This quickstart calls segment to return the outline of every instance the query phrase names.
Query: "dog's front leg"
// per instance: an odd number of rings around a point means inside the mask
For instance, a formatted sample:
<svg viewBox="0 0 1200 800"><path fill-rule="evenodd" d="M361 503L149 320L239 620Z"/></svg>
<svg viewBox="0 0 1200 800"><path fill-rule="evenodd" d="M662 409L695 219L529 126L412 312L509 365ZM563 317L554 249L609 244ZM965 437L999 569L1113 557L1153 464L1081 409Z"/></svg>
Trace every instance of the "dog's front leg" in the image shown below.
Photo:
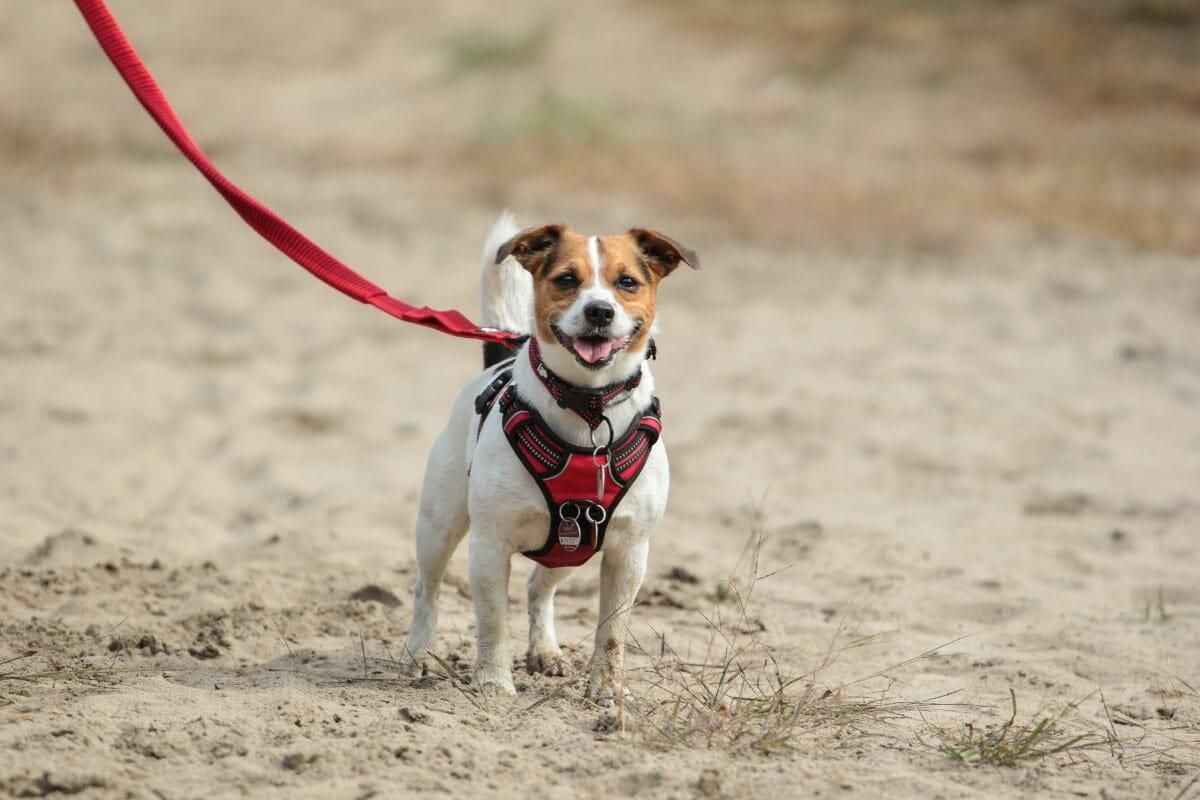
<svg viewBox="0 0 1200 800"><path fill-rule="evenodd" d="M504 538L491 532L472 530L469 546L470 582L476 613L477 637L477 656L475 668L475 683L484 694L516 694L511 669L512 662L508 626L508 587L512 552Z"/></svg>
<svg viewBox="0 0 1200 800"><path fill-rule="evenodd" d="M575 567L547 568L538 564L530 575L528 586L529 644L526 658L526 668L530 673L539 672L553 676L563 676L569 673L569 665L563 657L557 639L555 625L554 597L557 586L575 571Z"/></svg>
<svg viewBox="0 0 1200 800"><path fill-rule="evenodd" d="M648 536L625 547L604 552L601 569L600 622L597 630L587 697L603 706L611 706L623 691L623 663L629 616L646 571L649 546Z"/></svg>

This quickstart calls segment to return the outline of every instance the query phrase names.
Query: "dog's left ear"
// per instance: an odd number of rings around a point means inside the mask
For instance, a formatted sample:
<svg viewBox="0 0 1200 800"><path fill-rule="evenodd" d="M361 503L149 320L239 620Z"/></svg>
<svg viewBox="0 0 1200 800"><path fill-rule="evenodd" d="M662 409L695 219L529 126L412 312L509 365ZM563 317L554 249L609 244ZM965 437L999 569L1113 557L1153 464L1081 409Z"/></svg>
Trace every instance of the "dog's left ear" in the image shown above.
<svg viewBox="0 0 1200 800"><path fill-rule="evenodd" d="M561 224L549 224L523 230L501 245L496 254L495 263L500 264L511 255L528 271L535 274L552 258L566 228Z"/></svg>
<svg viewBox="0 0 1200 800"><path fill-rule="evenodd" d="M667 276L682 263L695 269L700 269L700 262L695 252L669 237L656 231L634 227L627 232L633 239L647 264L660 278Z"/></svg>

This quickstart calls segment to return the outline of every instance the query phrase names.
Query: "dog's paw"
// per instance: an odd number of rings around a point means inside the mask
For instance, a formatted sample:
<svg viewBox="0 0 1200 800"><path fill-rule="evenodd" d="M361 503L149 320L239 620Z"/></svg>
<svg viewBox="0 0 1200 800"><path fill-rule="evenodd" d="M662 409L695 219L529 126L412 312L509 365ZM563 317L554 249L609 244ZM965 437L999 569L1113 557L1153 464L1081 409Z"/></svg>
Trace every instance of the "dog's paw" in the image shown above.
<svg viewBox="0 0 1200 800"><path fill-rule="evenodd" d="M497 699L515 696L516 690L510 670L498 667L476 667L475 683L481 695L486 699Z"/></svg>
<svg viewBox="0 0 1200 800"><path fill-rule="evenodd" d="M496 683L486 683L478 686L478 690L481 697L487 702L496 702L514 697L516 693L515 687Z"/></svg>
<svg viewBox="0 0 1200 800"><path fill-rule="evenodd" d="M610 709L615 706L618 697L622 697L625 702L630 702L633 698L632 693L625 686L616 686L610 682L591 681L586 695L586 699L602 709Z"/></svg>
<svg viewBox="0 0 1200 800"><path fill-rule="evenodd" d="M539 673L554 677L564 677L571 674L571 665L558 648L551 650L546 650L537 652L529 651L526 656L526 669L530 674Z"/></svg>
<svg viewBox="0 0 1200 800"><path fill-rule="evenodd" d="M620 713L614 706L605 706L601 708L598 716L592 727L593 731L599 733L609 733L620 729L622 720Z"/></svg>

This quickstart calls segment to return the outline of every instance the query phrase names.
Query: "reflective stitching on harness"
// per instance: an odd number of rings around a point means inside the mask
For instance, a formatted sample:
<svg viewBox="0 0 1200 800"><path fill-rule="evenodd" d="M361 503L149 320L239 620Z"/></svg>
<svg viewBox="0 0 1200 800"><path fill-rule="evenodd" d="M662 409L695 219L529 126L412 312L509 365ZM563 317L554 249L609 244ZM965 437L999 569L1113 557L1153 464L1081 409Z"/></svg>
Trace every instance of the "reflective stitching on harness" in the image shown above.
<svg viewBox="0 0 1200 800"><path fill-rule="evenodd" d="M624 472L627 467L646 452L649 447L647 439L643 436L638 439L637 444L628 451L625 456L618 458L613 465L616 472L620 473Z"/></svg>
<svg viewBox="0 0 1200 800"><path fill-rule="evenodd" d="M518 442L524 445L531 455L549 470L556 470L560 465L560 459L555 459L548 446L538 440L537 434L527 424L515 433Z"/></svg>
<svg viewBox="0 0 1200 800"><path fill-rule="evenodd" d="M532 425L527 425L522 428L521 433L551 459L551 463L547 465L557 468L561 465L563 452L557 450L548 442L541 437L536 427Z"/></svg>

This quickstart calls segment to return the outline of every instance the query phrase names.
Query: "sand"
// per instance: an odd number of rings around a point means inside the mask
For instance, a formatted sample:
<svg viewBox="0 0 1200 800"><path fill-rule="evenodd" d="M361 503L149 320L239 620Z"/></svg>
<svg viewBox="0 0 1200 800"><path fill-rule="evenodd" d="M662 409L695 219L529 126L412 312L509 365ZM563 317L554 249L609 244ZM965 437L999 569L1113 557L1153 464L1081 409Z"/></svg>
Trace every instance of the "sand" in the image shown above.
<svg viewBox="0 0 1200 800"><path fill-rule="evenodd" d="M414 517L424 457L458 389L480 366L478 346L396 323L325 288L259 242L166 145L98 55L70 4L3 1L0 41L0 662L0 740L0 792L15 796L154 797L584 796L1185 797L1200 790L1200 265L1195 257L991 216L920 241L847 243L848 220L828 242L748 235L627 181L558 180L496 158L497 188L477 147L480 127L536 94L545 75L609 98L595 113L618 117L644 105L732 115L750 126L795 103L823 122L795 147L831 148L842 134L875 143L847 171L901 169L882 139L908 140L919 112L887 111L877 132L858 126L859 100L837 101L837 91L760 82L763 55L750 46L715 49L641 6L580 12L595 46L570 47L566 16L553 17L538 59L460 76L447 63L447 37L488 27L489 3L280 5L112 3L196 135L230 174L344 259L408 301L476 311L477 251L490 219L506 204L526 222L561 219L586 232L642 223L669 231L702 254L704 271L672 276L660 293L659 381L673 470L671 509L653 541L650 575L634 615L630 684L636 698L621 730L580 699L598 601L594 563L562 590L558 624L577 673L568 679L517 674L516 700L485 705L469 686L443 677L401 678L392 667L412 610ZM767 652L819 697L780 748L665 741L645 722L666 643L686 662L722 656L711 620ZM1006 766L962 766L939 750L944 736L1005 721L1015 693L1020 723L1061 714L1059 744L1081 734L1088 746ZM440 642L448 663L469 679L474 629L461 551L444 592ZM514 651L524 652L524 561L510 587ZM755 536L761 535L756 584L745 615L726 595L730 575L745 591ZM522 2L498 26L536 32L545 8ZM662 83L640 95L633 76L656 72ZM559 165L592 146L586 138L554 156Z"/></svg>

